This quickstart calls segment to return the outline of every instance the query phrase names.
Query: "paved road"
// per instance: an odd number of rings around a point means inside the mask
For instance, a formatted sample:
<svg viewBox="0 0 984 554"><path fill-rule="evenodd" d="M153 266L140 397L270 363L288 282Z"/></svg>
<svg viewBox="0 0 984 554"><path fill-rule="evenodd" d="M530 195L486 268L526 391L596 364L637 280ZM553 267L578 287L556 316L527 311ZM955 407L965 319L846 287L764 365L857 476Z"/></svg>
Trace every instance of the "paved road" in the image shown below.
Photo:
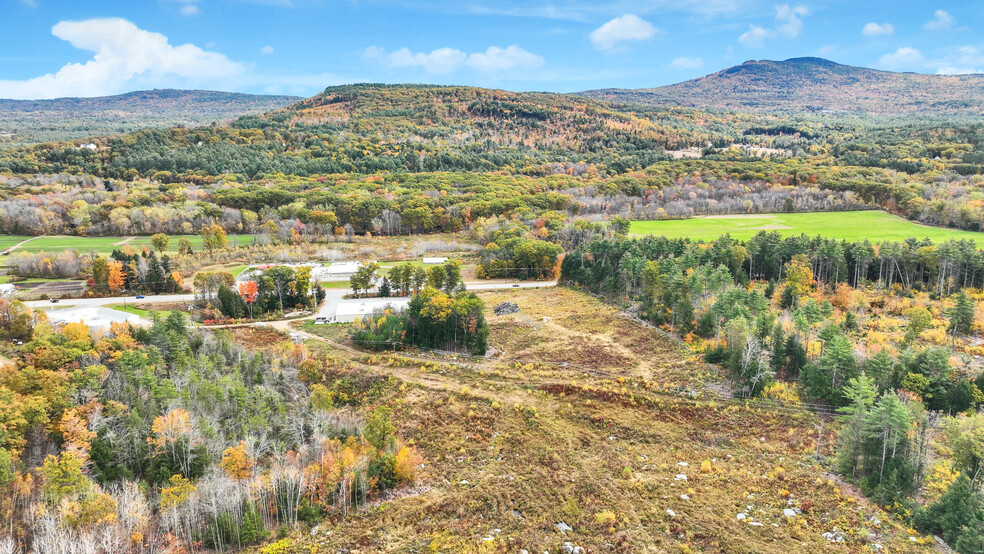
<svg viewBox="0 0 984 554"><path fill-rule="evenodd" d="M172 294L170 295L152 295L139 300L132 296L96 298L62 299L56 304L43 300L25 302L26 307L39 308L77 306L97 307L126 302L132 304L172 303L176 302L189 303L194 302L195 294ZM466 290L493 290L519 288L523 289L551 287L557 285L556 281L544 282L497 283L487 282L472 282L466 283ZM353 293L348 289L325 289L326 295L325 300L316 315L321 317L333 318L344 296Z"/></svg>

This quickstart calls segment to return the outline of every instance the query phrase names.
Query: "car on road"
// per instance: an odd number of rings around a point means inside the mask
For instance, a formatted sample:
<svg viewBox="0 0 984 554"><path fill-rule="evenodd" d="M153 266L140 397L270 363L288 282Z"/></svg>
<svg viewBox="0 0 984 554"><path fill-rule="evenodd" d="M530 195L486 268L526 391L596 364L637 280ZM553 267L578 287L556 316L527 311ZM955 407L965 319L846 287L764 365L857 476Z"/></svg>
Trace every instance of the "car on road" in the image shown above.
<svg viewBox="0 0 984 554"><path fill-rule="evenodd" d="M146 297L142 294L139 294L134 298L139 299L143 299Z"/></svg>
<svg viewBox="0 0 984 554"><path fill-rule="evenodd" d="M59 299L55 298L51 298L50 301L50 303L58 303L59 301Z"/></svg>

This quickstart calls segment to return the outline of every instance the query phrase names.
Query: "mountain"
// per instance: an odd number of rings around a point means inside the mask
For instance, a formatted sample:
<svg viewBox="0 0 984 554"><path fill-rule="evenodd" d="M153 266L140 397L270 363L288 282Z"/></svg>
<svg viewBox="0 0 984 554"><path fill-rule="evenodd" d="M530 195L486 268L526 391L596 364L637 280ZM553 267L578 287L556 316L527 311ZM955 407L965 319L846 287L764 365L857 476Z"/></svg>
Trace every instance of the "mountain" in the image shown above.
<svg viewBox="0 0 984 554"><path fill-rule="evenodd" d="M743 111L815 111L860 112L874 114L918 113L922 114L984 116L984 75L940 75L892 72L839 64L825 59L806 57L781 61L755 60L703 77L668 86L642 89L605 89L582 92L584 96L622 102L707 108L719 108Z"/></svg>
<svg viewBox="0 0 984 554"><path fill-rule="evenodd" d="M62 98L47 100L0 100L0 142L33 143L56 140L70 140L92 136L130 132L144 128L181 125L194 126L230 120L243 115L266 112L298 101L299 97L287 96L257 95L211 91L160 89L134 92L114 96L79 98Z"/></svg>

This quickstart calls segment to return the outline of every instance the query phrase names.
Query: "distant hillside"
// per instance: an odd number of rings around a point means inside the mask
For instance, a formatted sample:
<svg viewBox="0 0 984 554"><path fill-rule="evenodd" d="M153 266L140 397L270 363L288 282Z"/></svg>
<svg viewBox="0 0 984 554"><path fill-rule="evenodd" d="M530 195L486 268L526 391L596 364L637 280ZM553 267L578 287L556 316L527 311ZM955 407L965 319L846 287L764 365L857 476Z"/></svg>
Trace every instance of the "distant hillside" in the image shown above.
<svg viewBox="0 0 984 554"><path fill-rule="evenodd" d="M282 107L296 101L299 97L256 95L210 91L164 89L134 92L114 96L83 98L63 98L48 100L12 100L0 99L0 143L9 142L25 144L57 140L70 140L92 136L130 132L144 128L180 125L193 126L225 121L244 115L264 112Z"/></svg>
<svg viewBox="0 0 984 554"><path fill-rule="evenodd" d="M177 129L145 129L118 137L93 138L94 149L80 149L77 142L60 142L8 150L0 158L0 171L5 167L16 173L83 172L107 177L159 171L206 174L239 173L250 176L273 172L299 175L394 171L521 171L539 173L547 171L586 171L592 164L620 172L644 168L669 156L663 151L707 144L711 125L698 130L703 117L699 110L636 106L631 113L615 109L608 103L578 96L544 93L524 93L456 86L360 84L332 87L315 96L274 111L240 117L225 125L206 125ZM563 164L578 164L576 170Z"/></svg>
<svg viewBox="0 0 984 554"><path fill-rule="evenodd" d="M984 116L984 75L958 75L954 76L892 72L844 65L819 58L794 58L783 61L754 60L701 78L673 85L644 89L605 89L582 92L584 96L615 101L678 106L758 111L841 111L877 114L918 113L924 114Z"/></svg>

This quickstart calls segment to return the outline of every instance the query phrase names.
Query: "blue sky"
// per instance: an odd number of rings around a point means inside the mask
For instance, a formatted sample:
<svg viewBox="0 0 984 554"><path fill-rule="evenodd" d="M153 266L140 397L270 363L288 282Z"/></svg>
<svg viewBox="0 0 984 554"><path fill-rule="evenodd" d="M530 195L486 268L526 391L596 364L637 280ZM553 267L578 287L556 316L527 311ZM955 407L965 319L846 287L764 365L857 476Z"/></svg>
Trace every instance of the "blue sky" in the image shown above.
<svg viewBox="0 0 984 554"><path fill-rule="evenodd" d="M357 82L464 84L513 90L543 90L563 92L612 87L641 88L673 83L707 74L752 59L782 59L801 56L820 56L842 63L894 70L933 73L984 72L984 1L892 1L828 0L783 2L751 0L589 0L538 2L507 0L55 0L0 0L0 98L39 98L104 95L143 89L168 87L311 95L330 85Z"/></svg>

